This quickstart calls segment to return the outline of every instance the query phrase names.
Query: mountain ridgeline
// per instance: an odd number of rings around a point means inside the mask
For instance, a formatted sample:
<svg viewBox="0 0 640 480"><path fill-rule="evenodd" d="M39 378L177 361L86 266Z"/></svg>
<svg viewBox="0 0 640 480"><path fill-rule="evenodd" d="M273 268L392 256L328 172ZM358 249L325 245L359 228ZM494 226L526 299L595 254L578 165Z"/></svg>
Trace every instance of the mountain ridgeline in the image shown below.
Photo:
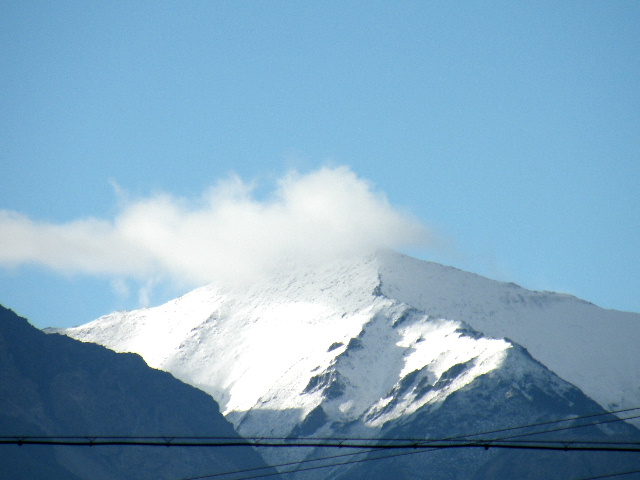
<svg viewBox="0 0 640 480"><path fill-rule="evenodd" d="M0 437L142 437L213 436L239 438L232 426L220 413L217 404L206 394L177 380L168 373L149 368L139 356L134 354L117 354L99 345L83 343L61 335L46 335L10 310L0 306ZM24 445L0 445L0 479L94 480L157 479L170 480L266 466L260 455L250 448L238 447L215 449L124 446L99 446L91 447Z"/></svg>
<svg viewBox="0 0 640 480"><path fill-rule="evenodd" d="M568 295L532 291L388 251L319 267L291 269L241 288L206 286L159 307L129 312L117 312L87 324L61 332L80 340L102 344L119 352L138 352L151 367L165 370L214 397L228 420L246 437L341 439L361 438L388 441L396 439L513 441L596 442L638 442L640 433L634 424L620 421L605 411L640 407L640 373L639 364L640 315L606 310ZM458 448L365 452L332 460L333 465L310 469L308 460L335 455L337 451L321 447L262 449L269 464L294 464L279 468L290 479L431 478L574 479L640 467L640 454L634 453ZM512 428L543 423L536 428ZM348 448L339 454L357 453Z"/></svg>

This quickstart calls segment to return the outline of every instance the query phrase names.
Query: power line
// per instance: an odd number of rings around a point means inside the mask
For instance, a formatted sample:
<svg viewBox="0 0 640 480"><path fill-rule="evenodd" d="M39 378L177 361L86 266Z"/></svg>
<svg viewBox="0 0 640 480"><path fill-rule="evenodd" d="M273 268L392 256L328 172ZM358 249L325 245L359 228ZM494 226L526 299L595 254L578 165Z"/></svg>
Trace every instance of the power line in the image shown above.
<svg viewBox="0 0 640 480"><path fill-rule="evenodd" d="M230 447L234 446L271 447L314 447L359 448L385 449L392 448L416 448L436 445L440 448L458 447L462 445L474 446L478 443L493 443L516 438L617 422L640 418L640 414L624 418L617 417L600 421L508 436L499 438L491 438L468 442L462 441L472 437L579 420L635 410L640 410L640 407L630 409L546 422L438 439L412 438L386 439L382 438L344 437L301 437L293 439L282 437L217 437L201 436L197 437L143 436L10 436L0 437L0 444L35 445L92 446L104 446L108 445L119 446L133 445L140 446L191 447ZM595 442L599 445L620 444L620 442ZM554 443L552 440L544 443Z"/></svg>
<svg viewBox="0 0 640 480"><path fill-rule="evenodd" d="M272 466L279 467L331 460L342 457L360 455L388 449L410 449L415 451L372 457L344 462L290 470L285 472L263 474L246 478L258 478L266 476L333 467L449 448L501 448L510 449L619 452L640 452L640 444L631 442L542 441L544 440L514 441L513 438L547 433L627 420L640 417L640 415L624 418L617 418L548 430L520 434L499 438L480 439L473 441L467 440L472 437L579 420L640 410L640 407L627 409L526 425L435 440L423 439L329 438L316 438L310 437L293 440L275 437L257 437L246 439L226 437L56 437L0 437L0 444L35 445L59 445L84 446L121 445L191 447L229 447L236 446L269 447L355 448L367 449L364 451ZM191 477L192 480L257 471L268 467L237 471L195 477Z"/></svg>
<svg viewBox="0 0 640 480"><path fill-rule="evenodd" d="M312 467L308 467L281 472L277 472L246 477L241 477L233 480L251 480L255 479L301 472L315 470L325 468L335 467L366 462L386 459L409 455L413 455L430 451L437 450L432 448L425 448L414 452L406 452L388 455L382 455L378 457L367 457L367 458L332 464Z"/></svg>
<svg viewBox="0 0 640 480"><path fill-rule="evenodd" d="M390 454L371 457L343 462L333 463L326 465L300 468L279 472L267 473L244 477L235 478L234 480L249 480L309 471L313 470L343 466L373 461L378 460L382 460L410 455L422 454L442 449L438 447L426 447L418 449L418 451L405 452L394 454ZM207 476L195 477L195 479L202 479L216 476L229 475L244 472L236 471ZM302 463L331 459L335 457L326 457L326 458L297 462ZM640 471L635 471L616 474L613 476L635 473ZM593 477L593 479L602 478L607 478L608 476ZM369 451L376 453L382 453L379 451ZM193 480L189 478L180 480ZM592 480L591 478L580 480ZM278 467L279 465L273 466Z"/></svg>
<svg viewBox="0 0 640 480"><path fill-rule="evenodd" d="M570 425L570 426L553 429L514 435L507 437L503 437L501 440L517 438L528 436L532 436L541 434L546 433L551 433L579 428L595 426L609 423L613 423L633 419L640 418L640 415L636 415L622 419L618 418L605 420L597 422L589 423L578 425Z"/></svg>
<svg viewBox="0 0 640 480"><path fill-rule="evenodd" d="M628 475L636 473L640 473L640 470L636 470L632 471L622 472L616 473L589 477L578 479L575 480L593 480L607 478L612 478L612 477Z"/></svg>
<svg viewBox="0 0 640 480"><path fill-rule="evenodd" d="M383 455L361 459L316 466L300 468L279 472L261 474L252 476L236 478L235 480L248 480L308 471L313 470L336 467L379 460L387 459L411 455L426 453L442 449L442 447L425 447L420 448L416 451L406 452L388 455ZM208 476L194 477L197 479L207 478L216 476L229 475L237 473L243 473L241 470L234 472L230 472ZM309 462L313 462L336 458L334 457L327 457L323 458L298 462L298 464ZM571 451L579 449L567 448L556 449L557 450ZM615 475L623 475L637 472L623 472ZM380 453L380 451L374 451L370 450L368 453ZM275 465L273 468L286 465ZM595 478L606 478L607 476L601 477L592 477ZM193 480L191 479L180 479L183 480ZM590 479L581 479L584 480L592 480ZM368 452L358 452L361 453L366 453ZM638 448L636 452L640 451Z"/></svg>
<svg viewBox="0 0 640 480"><path fill-rule="evenodd" d="M639 410L640 406L635 408L623 409L588 415L559 420L542 422L520 426L506 428L458 436L448 438L451 440L511 431L534 427L550 425L573 421L631 412ZM386 459L429 452L439 450L436 448L425 448L418 451L400 453L388 455L381 455L372 458L370 457L362 459L336 463L300 469L295 469L284 472L265 474L248 477L244 477L235 480L247 480L283 474L295 473L300 471L304 471L341 466L383 459ZM329 460L340 456L326 457L319 459L301 461L300 464L304 463L325 460ZM577 428L592 425L596 425L604 422L593 422L588 424L570 426L569 428ZM612 421L622 421L636 418L635 416L626 418L617 418ZM354 454L345 454L348 455L356 455L366 452L359 452ZM370 454L372 452L380 453L379 451L369 450ZM543 431L535 432L538 434L547 432ZM274 467L286 466L284 465L275 465ZM507 439L510 437L503 437L502 440ZM240 472L230 472L233 473L242 473Z"/></svg>
<svg viewBox="0 0 640 480"><path fill-rule="evenodd" d="M204 475L178 479L181 480L199 480L242 473L246 473L269 469L276 469L282 467L298 465L305 463L309 463L318 462L326 460L330 460L352 456L368 454L376 450L363 450L363 451L317 458L315 459L308 459L294 462L290 462L248 469L240 470ZM328 466L320 466L314 468L325 468ZM263 475L256 477L249 477L252 478L258 478ZM273 475L270 473L266 475ZM415 453L414 451L409 453Z"/></svg>
<svg viewBox="0 0 640 480"><path fill-rule="evenodd" d="M640 407L608 411L600 413L530 424L493 430L436 439L433 441L443 441L456 440L511 431L550 425L605 416L614 415L640 410ZM296 437L295 440L324 441L378 441L384 439L368 437ZM623 421L640 418L640 415L623 418L617 417L601 422L592 423L576 426L566 427L562 429L568 429L607 423ZM257 441L267 441L292 440L288 438L278 437L244 437L245 439ZM408 438L387 439L390 441L405 442L426 442L430 439L410 437ZM498 439L513 438L528 435L551 432L557 430L543 430L543 431L507 437L502 437ZM232 440L234 437L181 437L184 438L194 438L208 439L215 438L221 440L225 439Z"/></svg>
<svg viewBox="0 0 640 480"><path fill-rule="evenodd" d="M438 448L425 448L418 451L405 452L389 455L382 455L344 462L334 463L312 467L294 469L282 472L263 474L247 477L238 478L235 480L247 480L312 470L342 466L358 463L418 454L439 450ZM451 439L457 438L457 439L508 431L516 430L526 428L562 423L568 421L573 421L619 413L623 413L637 410L640 408L632 408L615 411L612 411L567 419L537 423L527 425L471 434L455 437L451 437ZM306 460L299 462L299 464L324 460L329 460L336 457L325 457L320 459ZM605 422L593 422L588 424L570 426L567 429L599 424ZM630 417L624 419L618 418L613 421L623 421L637 417ZM381 453L379 451L369 450L369 452ZM228 474L241 473L243 472L228 472ZM284 465L275 465L274 467L286 466ZM346 454L353 455L366 452L359 452L355 454ZM545 433L545 431L535 432L538 433ZM505 437L502 439L507 439L510 437ZM206 476L198 478L208 478ZM635 445L635 443L630 444ZM185 480L191 479L181 479Z"/></svg>
<svg viewBox="0 0 640 480"><path fill-rule="evenodd" d="M640 406L632 408L608 411L602 413L586 415L582 416L564 419L542 422L525 425L521 426L511 427L478 433L451 437L450 439L454 438L458 439L484 435L490 435L496 433L501 433L516 430L556 424L560 423L612 415L617 415L621 413L625 413L640 410ZM612 422L623 421L638 418L638 416L630 416L632 417L622 418L616 417ZM587 425L595 425L596 423Z"/></svg>
<svg viewBox="0 0 640 480"><path fill-rule="evenodd" d="M284 439L280 441L258 442L250 440L240 439L236 441L196 440L178 438L174 439L152 438L145 439L135 438L87 437L68 437L64 438L50 437L0 437L0 444L29 445L82 446L90 447L103 446L185 447L210 447L301 448L340 448L381 450L396 449L408 449L431 448L444 449L455 448L485 448L540 450L589 451L640 452L640 443L602 442L560 441L508 441L492 439L481 439L474 441L440 441L396 442L388 440L377 440L377 443L365 443L342 440L338 442L316 441L308 441L300 442L289 439Z"/></svg>

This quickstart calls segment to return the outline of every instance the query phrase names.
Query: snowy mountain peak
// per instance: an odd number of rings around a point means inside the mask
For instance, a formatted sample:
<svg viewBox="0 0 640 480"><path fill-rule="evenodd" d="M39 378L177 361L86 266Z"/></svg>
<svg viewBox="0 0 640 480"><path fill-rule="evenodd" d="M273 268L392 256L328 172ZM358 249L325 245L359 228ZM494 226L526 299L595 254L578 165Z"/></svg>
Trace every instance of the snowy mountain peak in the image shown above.
<svg viewBox="0 0 640 480"><path fill-rule="evenodd" d="M372 255L313 268L292 268L242 288L206 286L159 307L130 312L118 312L64 332L78 339L100 343L119 351L139 352L151 366L169 371L179 378L210 393L242 433L287 435L313 411L341 424L361 418L366 426L378 428L393 419L406 416L427 404L434 405L479 376L498 368L514 342L525 347L535 359L608 409L640 405L640 370L628 366L637 364L640 339L640 315L605 310L570 296L545 292L535 292L434 263L421 261L388 250ZM257 412L278 417L278 422L263 422Z"/></svg>

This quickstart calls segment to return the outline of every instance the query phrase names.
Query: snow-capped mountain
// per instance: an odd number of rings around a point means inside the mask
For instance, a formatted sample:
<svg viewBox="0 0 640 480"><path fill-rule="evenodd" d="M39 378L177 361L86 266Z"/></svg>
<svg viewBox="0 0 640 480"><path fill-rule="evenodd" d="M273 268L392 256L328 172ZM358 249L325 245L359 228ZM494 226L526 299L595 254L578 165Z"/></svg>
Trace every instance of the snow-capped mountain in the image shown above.
<svg viewBox="0 0 640 480"><path fill-rule="evenodd" d="M640 315L606 310L567 295L533 291L391 252L381 252L371 256L308 269L296 268L242 288L204 287L159 307L108 315L86 325L65 330L65 334L81 340L99 343L121 352L139 352L150 366L168 371L184 381L211 394L242 435L266 437L378 437L382 435L440 438L540 421L640 406L640 353ZM274 463L308 458L309 451L276 449L264 453ZM452 478L482 470L471 453L463 453ZM342 469L304 474L306 478L337 478L346 473ZM624 424L598 434L637 435L637 429ZM349 475L372 476L357 465ZM409 469L396 465L395 471L409 471L421 462L411 460ZM485 455L481 468L491 468ZM455 420L467 416L464 425Z"/></svg>

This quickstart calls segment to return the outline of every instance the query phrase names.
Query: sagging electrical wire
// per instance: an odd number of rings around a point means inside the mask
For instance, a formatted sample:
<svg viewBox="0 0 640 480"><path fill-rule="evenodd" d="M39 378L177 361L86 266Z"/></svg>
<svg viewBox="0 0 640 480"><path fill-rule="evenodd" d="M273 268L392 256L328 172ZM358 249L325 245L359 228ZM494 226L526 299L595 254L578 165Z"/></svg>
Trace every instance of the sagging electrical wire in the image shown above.
<svg viewBox="0 0 640 480"><path fill-rule="evenodd" d="M458 440L467 438L542 426L552 425L572 421L588 419L640 410L640 406L635 408L623 409L559 420L542 422L525 425L450 437L441 440ZM351 461L291 470L277 473L271 473L241 478L236 480L245 480L318 469L335 467L349 464L423 453L441 449L436 447L426 448L417 451L405 452L389 455L384 455ZM341 458L378 452L377 450L364 451L292 462L282 464L272 465L273 468L278 468ZM538 431L532 434L539 434L589 426L594 426L604 423L617 422L636 418L640 416L631 416L633 417L609 419L601 422L594 422L555 429ZM270 467L262 467L251 469L233 471L179 479L183 480L199 480L243 473L253 472L263 470ZM526 435L513 435L492 440L502 441ZM634 442L609 442L618 445L639 445ZM581 444L587 444L591 443L602 444L602 442L586 442L582 441ZM539 443L545 441L537 440L528 443ZM417 439L402 439L414 441Z"/></svg>

